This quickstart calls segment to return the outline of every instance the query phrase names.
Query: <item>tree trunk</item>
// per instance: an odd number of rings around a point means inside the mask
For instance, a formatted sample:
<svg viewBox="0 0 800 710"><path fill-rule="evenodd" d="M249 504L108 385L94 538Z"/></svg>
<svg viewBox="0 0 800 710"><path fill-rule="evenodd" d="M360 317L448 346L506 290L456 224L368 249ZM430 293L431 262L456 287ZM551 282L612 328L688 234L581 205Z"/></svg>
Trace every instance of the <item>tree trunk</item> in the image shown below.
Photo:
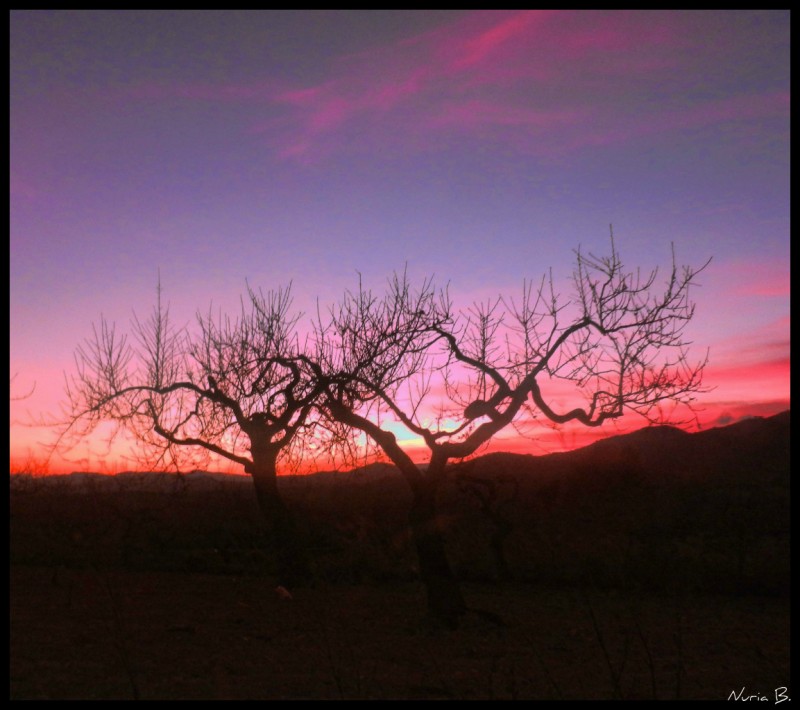
<svg viewBox="0 0 800 710"><path fill-rule="evenodd" d="M440 522L436 513L436 487L431 480L426 479L414 487L413 500L409 516L412 537L417 551L422 581L426 588L428 611L433 618L452 629L457 627L461 618L466 611L466 605L460 587L446 555L444 537Z"/></svg>
<svg viewBox="0 0 800 710"><path fill-rule="evenodd" d="M278 584L289 588L306 585L311 579L308 555L297 527L293 514L285 504L278 491L276 460L271 456L259 461L257 459L248 470L253 480L260 509L265 519L270 536L270 541L274 548L276 557Z"/></svg>

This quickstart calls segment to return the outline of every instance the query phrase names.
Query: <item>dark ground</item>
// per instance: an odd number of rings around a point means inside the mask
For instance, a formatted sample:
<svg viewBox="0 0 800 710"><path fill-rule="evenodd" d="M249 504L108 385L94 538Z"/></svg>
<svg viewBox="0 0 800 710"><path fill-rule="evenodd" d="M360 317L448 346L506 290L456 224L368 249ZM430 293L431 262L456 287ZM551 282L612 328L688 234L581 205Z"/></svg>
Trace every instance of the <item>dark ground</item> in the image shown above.
<svg viewBox="0 0 800 710"><path fill-rule="evenodd" d="M775 703L775 692L791 697L789 677L790 568L789 413L694 435L661 428L612 439L573 453L540 458L491 455L454 470L439 505L451 560L462 581L468 606L500 616L503 626L472 612L456 632L437 628L424 618L425 602L407 529L408 489L392 467L282 481L283 495L297 514L313 562L314 584L284 601L275 591L274 562L250 480L212 477L12 477L10 508L10 698L15 699L304 699L620 699L728 699L733 692Z"/></svg>
<svg viewBox="0 0 800 710"><path fill-rule="evenodd" d="M421 619L422 591L416 583L337 585L295 591L293 600L281 600L266 579L190 573L61 570L15 566L11 575L11 699L92 699L333 699L352 698L531 699L674 698L726 699L735 689L772 696L776 688L789 685L789 600L700 595L683 598L536 588L526 584L466 584L468 604L502 615L505 628L472 614L458 631L435 630Z"/></svg>

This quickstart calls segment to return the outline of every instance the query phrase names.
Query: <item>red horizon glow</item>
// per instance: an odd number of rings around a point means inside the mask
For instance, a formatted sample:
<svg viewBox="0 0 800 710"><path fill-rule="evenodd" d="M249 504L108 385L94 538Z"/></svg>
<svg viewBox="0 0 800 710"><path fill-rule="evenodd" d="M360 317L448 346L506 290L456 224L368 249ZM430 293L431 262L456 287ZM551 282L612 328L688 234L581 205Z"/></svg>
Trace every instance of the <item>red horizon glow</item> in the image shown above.
<svg viewBox="0 0 800 710"><path fill-rule="evenodd" d="M759 401L748 401L746 396L739 400L723 401L701 398L696 412L697 420L679 424L663 423L694 432L731 424L752 417L769 417L790 409L790 399L782 395L789 376L789 358L763 364L759 367L708 368L704 382L719 389L751 396L757 392L760 396ZM629 413L623 417L598 428L589 428L577 423L567 426L537 425L536 434L530 438L517 434L513 426L509 426L477 451L475 456L496 452L539 455L568 451L584 447L600 439L628 433L650 425L640 417ZM10 460L11 471L23 472L26 467L51 474L62 474L78 471L88 471L111 474L131 470L150 470L131 465L131 451L135 449L135 443L118 439L109 446L100 445L96 436L90 454L72 453L66 457L57 454L46 462L41 446L33 440L26 450L24 442L18 440L16 450L12 448ZM281 473L309 473L337 468L350 469L353 465L339 466L330 460L323 458L307 465L282 466ZM426 463L428 449L420 442L416 444L410 436L405 441L398 435L402 445L416 463ZM242 467L224 459L211 459L216 462L205 468L231 473L243 473ZM690 418L693 413L679 410L675 417ZM377 460L388 461L381 453L363 463ZM742 376L746 377L746 384L742 384Z"/></svg>
<svg viewBox="0 0 800 710"><path fill-rule="evenodd" d="M235 313L246 283L269 290L293 282L298 310L313 314L317 304L334 303L360 274L379 291L388 275L406 265L415 279L435 276L461 306L518 293L524 278L537 282L551 267L558 285L566 292L576 247L602 256L607 250L610 223L626 268L657 266L663 284L674 243L677 262L698 267L713 258L690 295L698 308L687 330L694 360L711 353L704 383L713 389L696 400L702 428L780 412L790 407L790 19L788 11L519 11L290 13L208 13L12 11L10 85L10 468L43 467L63 396L64 373L101 313L126 333L131 311L147 314L159 279L178 323L193 322L196 309ZM510 426L478 453L503 450L534 454L565 450L645 424L627 416L598 429L542 429L533 441L516 438ZM130 470L132 453L124 439L108 448L102 433L68 453L61 451L46 464L50 472Z"/></svg>
<svg viewBox="0 0 800 710"><path fill-rule="evenodd" d="M678 410L673 417L688 421L681 426L689 432L727 424L752 416L771 416L790 408L789 388L790 372L789 342L779 337L788 325L788 319L780 319L752 331L748 337L736 336L711 345L711 360L704 372L704 385L709 391L698 395L696 422L691 412ZM12 472L27 468L44 469L53 474L82 470L112 473L136 468L136 444L123 436L109 446L101 433L66 455L60 450L47 461L46 444L53 439L52 429L45 426L26 426L36 418L23 412L40 411L57 412L57 403L63 401L63 370L28 371L37 384L28 398L31 382L14 382L11 396L24 397L19 401L12 401L10 464ZM640 417L628 413L620 419L608 422L600 428L586 428L579 424L557 427L537 424L532 438L518 437L513 426L507 427L481 448L478 454L500 451L538 455L576 449L602 438L632 431L648 424ZM734 305L738 298L746 309L757 293L768 299L775 298L773 291L783 293L784 273L754 264L744 279L741 265L733 264L722 272L741 275L735 279L723 278L725 285L717 296ZM426 448L414 445L412 435L403 435L399 423L394 431L403 445L417 462L425 462ZM581 402L568 405L571 396L568 388L553 401L555 408L565 411ZM234 472L242 467L221 458L212 469ZM301 473L325 469L331 462L317 462L298 466ZM712 279L708 284L713 295L718 279ZM694 347L695 360L703 356L700 348ZM695 325L702 332L706 327L702 320ZM42 383L51 383L49 391Z"/></svg>

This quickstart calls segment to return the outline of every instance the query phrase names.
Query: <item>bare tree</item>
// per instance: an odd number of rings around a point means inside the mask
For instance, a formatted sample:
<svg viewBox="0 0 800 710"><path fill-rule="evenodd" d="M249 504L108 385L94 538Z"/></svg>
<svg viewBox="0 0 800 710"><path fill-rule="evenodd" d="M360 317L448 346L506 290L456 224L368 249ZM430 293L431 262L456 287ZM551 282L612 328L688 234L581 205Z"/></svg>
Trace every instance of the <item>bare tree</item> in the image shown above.
<svg viewBox="0 0 800 710"><path fill-rule="evenodd" d="M133 319L133 343L104 318L75 354L75 371L67 380L67 425L60 442L80 440L107 420L132 433L142 447L141 465L154 467L207 463L212 454L242 466L252 477L260 507L273 533L278 561L279 584L290 586L301 582L306 573L306 559L297 537L293 517L278 492L277 473L279 461L289 460L306 432L317 391L303 369L295 327L300 315L292 313L290 288L264 293L249 288L238 318L197 314L195 329L173 327L168 306L162 305L160 283L157 303L147 320Z"/></svg>
<svg viewBox="0 0 800 710"><path fill-rule="evenodd" d="M441 517L437 515L437 498L449 461L469 457L509 424L519 422L524 412L560 425L572 420L593 428L630 410L651 419L662 416L662 403L690 405L701 388L705 360L691 364L683 333L695 310L688 293L700 269L672 266L662 290L657 287L658 270L645 275L624 268L611 237L611 256L600 258L577 251L571 298L556 293L552 276L543 278L537 290L526 284L520 301L498 298L455 315L447 290L437 291L430 279L413 291L406 274L394 275L384 296L379 298L360 285L317 323L319 378L325 384L324 407L335 421L366 434L402 472L412 491L410 523L431 615L452 627L468 609L446 554ZM547 389L559 381L568 383L585 404L560 412L548 397ZM400 425L428 451L424 461L416 463L391 431Z"/></svg>

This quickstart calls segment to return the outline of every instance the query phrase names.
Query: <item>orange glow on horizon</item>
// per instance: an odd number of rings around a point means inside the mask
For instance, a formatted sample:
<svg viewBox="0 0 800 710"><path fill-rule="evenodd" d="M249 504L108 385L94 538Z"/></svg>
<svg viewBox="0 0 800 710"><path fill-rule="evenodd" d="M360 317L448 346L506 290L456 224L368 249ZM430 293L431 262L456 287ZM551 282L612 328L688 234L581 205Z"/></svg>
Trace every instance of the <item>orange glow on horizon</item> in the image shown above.
<svg viewBox="0 0 800 710"><path fill-rule="evenodd" d="M41 418L30 413L38 411L57 411L62 395L58 387L49 392L43 382L63 382L63 375L44 370L32 373L31 382L14 382L12 395L26 395L22 401L11 401L10 470L60 474L76 471L90 471L109 474L140 469L136 442L123 435L108 444L107 428L99 430L97 435L68 452L59 451L48 459L47 451L54 438L53 428L33 425ZM750 416L770 416L789 409L790 357L764 358L752 364L729 358L723 363L711 362L706 369L703 383L712 390L698 397L697 418L701 429L730 424ZM621 419L609 422L598 428L587 428L579 424L557 427L536 424L530 437L520 437L512 427L507 427L479 450L476 455L501 451L524 454L541 455L580 448L600 439L636 430L646 425L645 421L633 415L627 415ZM287 473L304 473L353 467L340 466L320 457L282 470ZM392 430L416 463L426 462L427 449L400 432L401 427ZM198 463L197 468L232 473L243 473L242 467L227 460L213 457L207 465ZM564 411L570 398L568 391L560 392L557 387L548 385L547 394L556 407ZM676 418L691 419L691 412L676 412ZM683 426L689 431L697 430L695 423ZM27 397L33 382L37 383L33 393ZM363 461L369 463L377 459L372 457ZM193 470L183 465L181 470Z"/></svg>
<svg viewBox="0 0 800 710"><path fill-rule="evenodd" d="M501 432L476 452L475 456L498 452L539 456L582 448L598 440L632 432L648 425L645 421L633 415L627 415L620 420L598 428L588 428L578 424L559 427L539 426L535 437L523 437L510 428ZM32 451L10 456L10 471L56 475L82 471L112 475L120 472L145 469L131 465L132 458L129 450L121 445L108 448L106 456L99 458L80 458L53 456L49 461ZM718 402L707 404L698 412L699 430L728 425L749 417L769 417L790 409L790 401L785 398L758 403L736 402ZM279 466L279 475L301 475L332 470L346 470L378 461L389 462L383 454L365 457L362 463L345 465L320 457L306 463ZM231 474L243 474L242 466L224 459L214 459L207 465L197 467L206 470ZM427 450L422 444L409 441L403 447L417 464L427 463ZM698 427L693 423L680 427L690 432L698 431ZM190 467L182 467L183 471L194 470Z"/></svg>
<svg viewBox="0 0 800 710"><path fill-rule="evenodd" d="M480 10L454 13L341 13L321 24L303 12L225 21L205 12L186 17L141 13L134 24L113 13L12 13L10 40L10 469L58 474L85 470L107 474L148 469L151 450L105 423L90 434L78 425L57 443L69 420L64 396L103 320L135 350L152 351L137 335L158 304L166 306L182 345L203 342L203 321L234 324L249 311L248 293L287 289L292 301L288 319L299 349L313 348L315 328L363 286L379 302L393 276L407 275L412 293L428 282L452 305L453 327L469 338L484 306L499 320L488 357L507 368L521 344L530 353L526 327L512 316L531 288L523 319L550 344L586 303L575 252L588 264L615 251L628 278L656 297L687 269L694 274L686 298L692 315L676 324L692 365L710 357L693 411L673 411L687 431L722 426L752 416L770 416L790 408L790 13L737 13ZM418 380L391 387L393 397L425 400L396 403L420 425L457 427L456 411L486 397L487 373L446 357L445 341L438 337L430 357L442 359ZM473 454L505 451L534 455L567 451L648 425L632 414L591 429L576 423L554 428L540 418L509 425ZM560 414L588 401L571 384L539 374L543 398ZM197 432L190 401L164 394L163 423L188 437ZM416 462L424 463L429 450L396 420L391 408L374 421L391 431ZM181 468L242 473L242 465L182 446ZM285 473L337 469L318 440ZM562 353L556 373L593 359L577 332ZM224 425L214 430L243 457L250 456L247 437ZM198 365L190 351L179 369L199 383L215 367ZM283 406L288 390L271 398L248 395L245 407ZM146 366L134 358L126 364L128 385L141 385ZM238 56L221 72L219 56ZM126 42L84 42L118 35ZM214 34L214 43L197 43L204 32ZM261 375L238 392L262 386ZM133 58L125 44L147 49Z"/></svg>

